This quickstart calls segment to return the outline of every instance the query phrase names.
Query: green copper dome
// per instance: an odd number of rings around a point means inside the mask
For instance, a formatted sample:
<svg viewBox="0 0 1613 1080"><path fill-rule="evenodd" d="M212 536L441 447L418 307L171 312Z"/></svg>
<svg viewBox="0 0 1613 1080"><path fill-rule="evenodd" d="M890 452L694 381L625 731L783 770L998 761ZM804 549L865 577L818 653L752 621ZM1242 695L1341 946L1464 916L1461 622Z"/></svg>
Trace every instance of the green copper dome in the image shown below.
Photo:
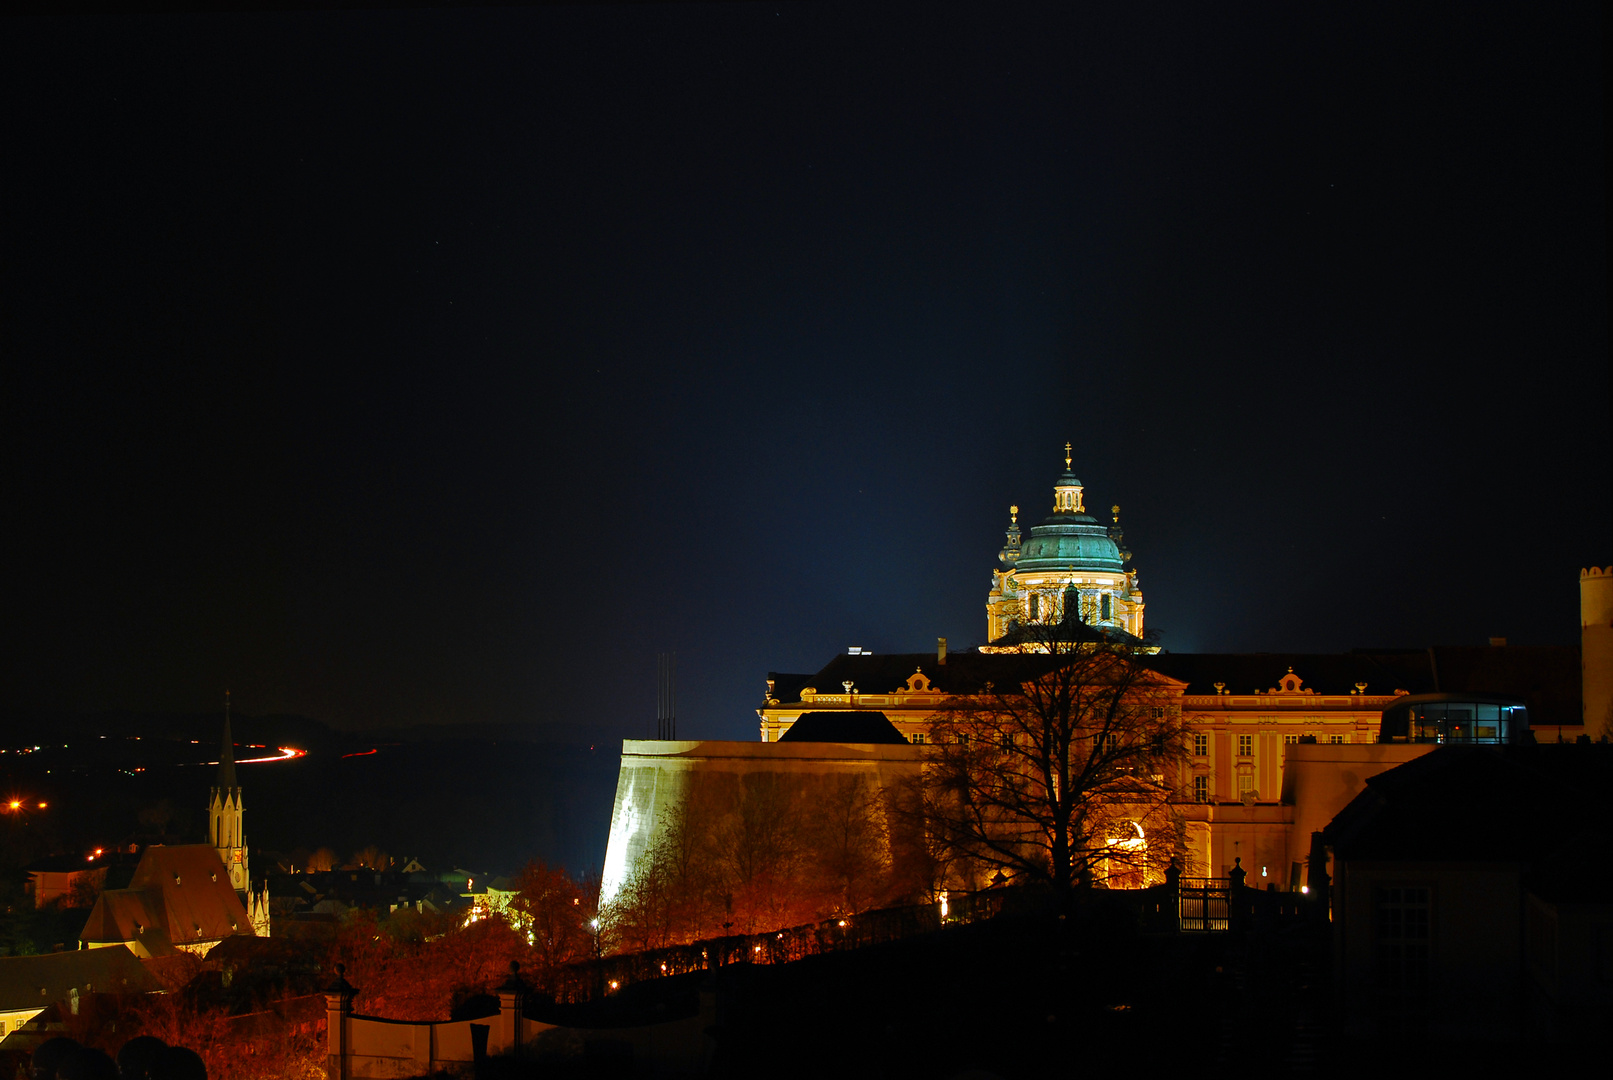
<svg viewBox="0 0 1613 1080"><path fill-rule="evenodd" d="M1084 513L1054 512L1040 524L1032 528L1014 565L1020 571L1048 571L1069 569L1123 572L1123 561L1117 545L1103 525Z"/></svg>

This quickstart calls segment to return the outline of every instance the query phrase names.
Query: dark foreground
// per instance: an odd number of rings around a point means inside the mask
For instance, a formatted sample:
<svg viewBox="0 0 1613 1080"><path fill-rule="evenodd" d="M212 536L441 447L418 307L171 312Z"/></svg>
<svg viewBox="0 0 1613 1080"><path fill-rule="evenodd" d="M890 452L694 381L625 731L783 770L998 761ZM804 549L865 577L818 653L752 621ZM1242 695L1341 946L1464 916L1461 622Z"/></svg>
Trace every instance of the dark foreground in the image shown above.
<svg viewBox="0 0 1613 1080"><path fill-rule="evenodd" d="M1327 972L1327 926L1299 926L1258 936L1146 934L1097 912L1079 920L1016 914L910 939L773 966L731 965L712 974L667 980L667 990L696 978L717 992L718 1012L709 1075L721 1077L1018 1078L1101 1071L1215 1077L1258 1075L1325 1077L1532 1074L1573 1063L1572 1053L1537 1047L1349 1044L1335 1030ZM633 1065L602 1048L579 1059L524 1068L489 1062L488 1076L632 1076ZM646 983L635 994L654 993Z"/></svg>

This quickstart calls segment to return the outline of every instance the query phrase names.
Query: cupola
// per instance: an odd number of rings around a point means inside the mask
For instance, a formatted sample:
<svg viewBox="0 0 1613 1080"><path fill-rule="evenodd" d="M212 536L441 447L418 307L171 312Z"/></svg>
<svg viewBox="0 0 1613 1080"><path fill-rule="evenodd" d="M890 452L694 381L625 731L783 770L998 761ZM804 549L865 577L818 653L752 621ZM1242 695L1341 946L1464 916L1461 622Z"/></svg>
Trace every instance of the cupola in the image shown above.
<svg viewBox="0 0 1613 1080"><path fill-rule="evenodd" d="M1054 513L1084 513L1083 498L1083 484L1072 472L1072 444L1067 443L1065 459L1066 469L1055 484L1054 491L1055 498Z"/></svg>

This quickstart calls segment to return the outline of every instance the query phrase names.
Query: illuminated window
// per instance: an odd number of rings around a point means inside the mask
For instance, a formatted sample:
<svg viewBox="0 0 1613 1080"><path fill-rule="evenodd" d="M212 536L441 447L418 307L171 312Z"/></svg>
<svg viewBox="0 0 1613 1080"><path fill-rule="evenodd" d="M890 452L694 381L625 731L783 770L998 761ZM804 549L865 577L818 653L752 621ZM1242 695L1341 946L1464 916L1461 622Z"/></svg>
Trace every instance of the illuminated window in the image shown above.
<svg viewBox="0 0 1613 1080"><path fill-rule="evenodd" d="M1193 735L1193 755L1200 757L1208 756L1208 738L1207 734L1197 733Z"/></svg>
<svg viewBox="0 0 1613 1080"><path fill-rule="evenodd" d="M1245 735L1241 734L1237 737L1238 741L1238 755L1244 757L1252 756L1252 735Z"/></svg>
<svg viewBox="0 0 1613 1080"><path fill-rule="evenodd" d="M1338 745L1346 743L1346 737L1343 735L1332 735L1329 740L1330 744Z"/></svg>
<svg viewBox="0 0 1613 1080"><path fill-rule="evenodd" d="M1208 777L1204 775L1196 775L1193 780L1193 789L1194 801L1200 803L1205 803L1209 801L1208 782Z"/></svg>

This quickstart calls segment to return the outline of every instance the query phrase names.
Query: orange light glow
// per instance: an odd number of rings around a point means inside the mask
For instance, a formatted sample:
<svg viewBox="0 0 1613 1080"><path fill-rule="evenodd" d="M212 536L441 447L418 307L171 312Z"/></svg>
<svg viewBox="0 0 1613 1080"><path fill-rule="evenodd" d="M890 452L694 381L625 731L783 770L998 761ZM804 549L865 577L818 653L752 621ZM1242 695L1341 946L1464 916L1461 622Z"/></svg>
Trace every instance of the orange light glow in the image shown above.
<svg viewBox="0 0 1613 1080"><path fill-rule="evenodd" d="M9 809L14 810L19 809L22 801L15 799L9 801Z"/></svg>
<svg viewBox="0 0 1613 1080"><path fill-rule="evenodd" d="M44 801L40 801L38 804L38 809L44 809L48 807L48 803Z"/></svg>

